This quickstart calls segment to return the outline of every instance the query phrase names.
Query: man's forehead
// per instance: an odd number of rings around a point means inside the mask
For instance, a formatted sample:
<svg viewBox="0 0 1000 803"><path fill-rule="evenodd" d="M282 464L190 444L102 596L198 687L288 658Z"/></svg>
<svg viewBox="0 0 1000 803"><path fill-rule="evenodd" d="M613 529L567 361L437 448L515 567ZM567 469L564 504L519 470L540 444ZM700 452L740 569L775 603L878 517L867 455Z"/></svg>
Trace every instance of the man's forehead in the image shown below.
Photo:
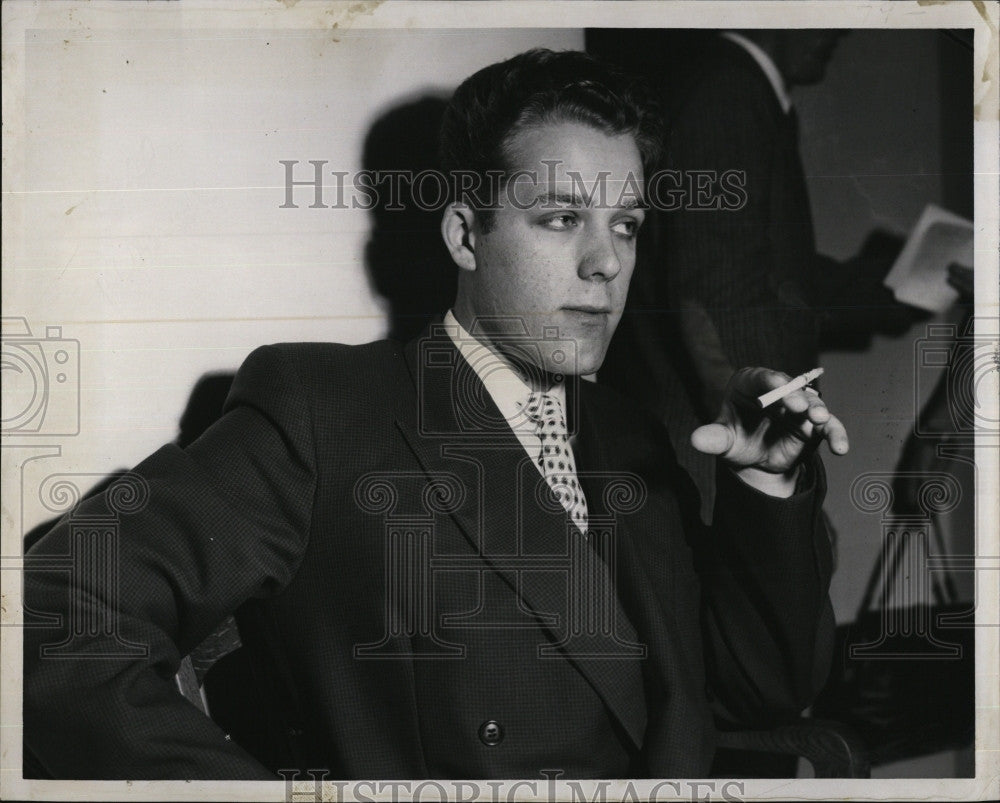
<svg viewBox="0 0 1000 803"><path fill-rule="evenodd" d="M523 170L513 175L507 185L506 197L511 204L520 209L540 210L566 208L582 209L587 208L619 210L623 211L644 209L646 206L642 173L641 168L637 172L615 177L610 171L599 172L589 177L570 170L566 176L546 175L544 171Z"/></svg>
<svg viewBox="0 0 1000 803"><path fill-rule="evenodd" d="M605 204L623 208L635 208L643 205L643 173L641 156L634 137L628 133L607 133L587 124L569 120L528 127L516 133L508 144L508 181L515 189L519 200L543 203L555 206L591 206L596 198Z"/></svg>
<svg viewBox="0 0 1000 803"><path fill-rule="evenodd" d="M552 162L578 170L592 167L595 161L605 161L611 166L635 160L641 162L640 152L634 134L627 132L608 132L590 124L572 120L557 120L523 126L516 131L506 140L504 148L509 163L521 163L514 166L535 167L544 163Z"/></svg>

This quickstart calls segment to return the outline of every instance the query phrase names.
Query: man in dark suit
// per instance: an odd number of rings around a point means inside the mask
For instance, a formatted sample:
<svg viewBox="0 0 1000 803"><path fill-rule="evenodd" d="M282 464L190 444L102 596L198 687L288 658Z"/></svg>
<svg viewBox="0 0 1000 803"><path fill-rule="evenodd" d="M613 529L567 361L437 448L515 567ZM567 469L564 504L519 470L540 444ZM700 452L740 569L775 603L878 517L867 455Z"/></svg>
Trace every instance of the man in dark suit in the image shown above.
<svg viewBox="0 0 1000 803"><path fill-rule="evenodd" d="M29 571L25 580L26 603L34 613L62 613L64 626L25 629L25 746L47 773L64 778L274 778L278 770L327 768L334 778L512 778L557 768L570 777L698 777L710 769L716 724L763 726L799 714L822 682L830 659L829 545L818 516L824 476L814 448L824 439L837 454L847 450L847 434L815 393L797 390L764 417L751 398L788 378L760 368L739 372L719 420L693 434L699 448L720 455L720 502L711 531L698 521L696 494L673 460L664 432L611 391L577 379L599 368L623 307L643 216L642 185L656 154L655 118L633 83L580 53L533 51L479 71L458 88L445 116L441 140L447 168L467 176L502 169L507 180L486 198L460 189L442 219L442 237L459 270L457 299L442 323L411 344L287 344L260 348L241 366L222 419L186 449L167 445L134 469L136 491L123 506L113 491L83 504L33 548L31 560L78 553L110 506L122 511L108 565L117 565L117 583L100 572ZM261 693L250 701L268 738L240 745L179 695L171 680L182 657L235 610ZM608 183L607 203L583 199L578 181Z"/></svg>
<svg viewBox="0 0 1000 803"><path fill-rule="evenodd" d="M789 93L792 88L821 82L832 53L844 31L823 29L741 31L593 31L588 34L588 51L624 62L660 89L668 125L666 165L681 173L682 200L673 208L655 213L647 252L633 282L628 313L601 374L601 379L656 413L667 425L682 463L693 475L706 498L712 495L713 466L688 444L690 428L715 417L735 368L745 365L765 365L796 376L818 365L820 348L865 346L875 331L898 334L908 328L912 315L880 284L901 244L882 235L872 236L859 256L841 263L817 252L808 190L799 145L798 117Z"/></svg>

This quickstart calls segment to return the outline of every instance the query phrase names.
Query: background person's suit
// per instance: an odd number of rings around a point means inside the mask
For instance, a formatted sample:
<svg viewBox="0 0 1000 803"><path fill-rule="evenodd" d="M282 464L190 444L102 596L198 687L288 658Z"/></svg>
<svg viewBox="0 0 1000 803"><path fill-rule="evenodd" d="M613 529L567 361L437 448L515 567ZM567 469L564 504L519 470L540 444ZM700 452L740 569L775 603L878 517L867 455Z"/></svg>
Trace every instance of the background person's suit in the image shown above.
<svg viewBox="0 0 1000 803"><path fill-rule="evenodd" d="M630 289L628 309L599 376L652 411L665 423L684 466L693 473L706 500L705 515L711 508L711 461L691 448L688 432L717 415L721 388L734 367L760 365L796 375L816 366L819 326L815 308L817 255L794 115L785 113L764 71L741 46L712 32L671 36L662 57L650 59L651 48L639 48L630 67L647 75L661 91L668 130L665 167L680 171L684 193L678 208L654 212ZM723 196L717 179L709 182L707 193L697 199L692 177L702 170L706 176L737 171L745 180L740 208L710 209L705 204ZM593 51L600 55L608 45L594 32Z"/></svg>
<svg viewBox="0 0 1000 803"><path fill-rule="evenodd" d="M826 676L832 620L827 594L830 566L828 539L817 519L824 481L816 461L812 490L778 503L724 476L714 532L700 528L691 483L674 468L664 434L607 390L583 382L578 397L577 467L595 518L603 511L599 474L632 473L643 480L649 497L634 513L617 515L620 539L616 616L622 633L648 646L648 661L538 659L538 646L557 640L566 621L565 578L558 573L516 573L494 558L516 546L511 533L521 532L524 553L559 555L567 539L564 513L540 510L533 491L540 476L487 398L475 427L493 435L468 434L449 373L421 368L418 348L385 341L365 346L285 345L255 351L237 375L226 416L186 450L165 446L135 469L150 485L149 505L121 523L119 636L149 646L148 660L38 659L40 645L62 640L63 628L25 629L25 740L48 773L64 778L273 778L277 769L329 768L331 778L508 777L556 768L573 778L596 773L698 778L708 772L713 748L712 716L761 725L799 713ZM437 629L438 640L466 646L462 660L411 660L409 652L434 646L428 633L386 639L386 499L359 479L396 476L394 514L413 517L426 511L427 476L454 475L465 497L453 512L435 515L434 556L473 560L484 571L450 571L437 585L435 615L471 612L488 597L504 609L560 614L559 624L547 627ZM268 735L253 747L267 769L179 696L171 680L181 657L247 598L239 614L241 634L259 675L260 698L251 700ZM34 612L68 612L66 576L41 570L26 574L26 601ZM69 552L66 521L36 545L34 556ZM486 745L479 731L490 720L503 726L502 742ZM380 645L397 656L357 659L355 647ZM457 366L457 353L447 338L437 337L432 347ZM99 605L100 588L82 588L84 607ZM98 634L88 646L109 646L112 640ZM84 503L83 513L100 508L101 498Z"/></svg>
<svg viewBox="0 0 1000 803"><path fill-rule="evenodd" d="M689 445L691 429L716 417L729 374L741 366L764 366L796 376L819 365L821 348L866 348L874 332L898 334L908 328L912 313L897 303L881 282L902 243L880 231L871 234L856 257L840 262L818 253L794 105L786 112L763 68L744 47L715 31L590 31L587 50L645 76L660 93L667 129L665 167L679 172L684 190L676 207L652 212L630 289L628 306L599 377L655 414L667 426L681 463L695 478L710 513L713 490L711 461ZM720 186L740 176L742 192Z"/></svg>

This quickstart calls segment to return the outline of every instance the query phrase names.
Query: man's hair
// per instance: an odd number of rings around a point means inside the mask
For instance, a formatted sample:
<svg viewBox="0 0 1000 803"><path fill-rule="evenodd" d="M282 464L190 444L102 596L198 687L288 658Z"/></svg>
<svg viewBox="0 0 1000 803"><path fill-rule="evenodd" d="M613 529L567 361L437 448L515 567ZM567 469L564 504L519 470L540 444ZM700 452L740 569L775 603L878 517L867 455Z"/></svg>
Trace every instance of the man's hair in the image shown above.
<svg viewBox="0 0 1000 803"><path fill-rule="evenodd" d="M576 51L555 52L544 49L534 49L480 70L465 80L456 90L444 113L440 141L440 164L453 179L449 184L454 195L457 182L453 178L460 172L473 173L483 179L489 171L509 172L512 168L507 149L512 138L523 128L553 122L576 121L610 135L630 134L635 138L647 179L659 160L663 141L662 121L657 107L642 82L584 53ZM451 197L478 206L469 198Z"/></svg>

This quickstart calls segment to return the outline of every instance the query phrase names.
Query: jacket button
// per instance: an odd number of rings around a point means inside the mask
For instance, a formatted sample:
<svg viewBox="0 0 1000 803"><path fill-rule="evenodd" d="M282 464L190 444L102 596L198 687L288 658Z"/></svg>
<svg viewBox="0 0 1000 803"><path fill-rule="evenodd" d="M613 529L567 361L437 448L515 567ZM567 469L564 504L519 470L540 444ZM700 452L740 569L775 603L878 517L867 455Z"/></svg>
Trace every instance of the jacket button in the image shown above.
<svg viewBox="0 0 1000 803"><path fill-rule="evenodd" d="M503 728L500 723L494 720L490 720L483 723L480 727L478 732L480 740L487 746L495 746L503 740L504 736Z"/></svg>

